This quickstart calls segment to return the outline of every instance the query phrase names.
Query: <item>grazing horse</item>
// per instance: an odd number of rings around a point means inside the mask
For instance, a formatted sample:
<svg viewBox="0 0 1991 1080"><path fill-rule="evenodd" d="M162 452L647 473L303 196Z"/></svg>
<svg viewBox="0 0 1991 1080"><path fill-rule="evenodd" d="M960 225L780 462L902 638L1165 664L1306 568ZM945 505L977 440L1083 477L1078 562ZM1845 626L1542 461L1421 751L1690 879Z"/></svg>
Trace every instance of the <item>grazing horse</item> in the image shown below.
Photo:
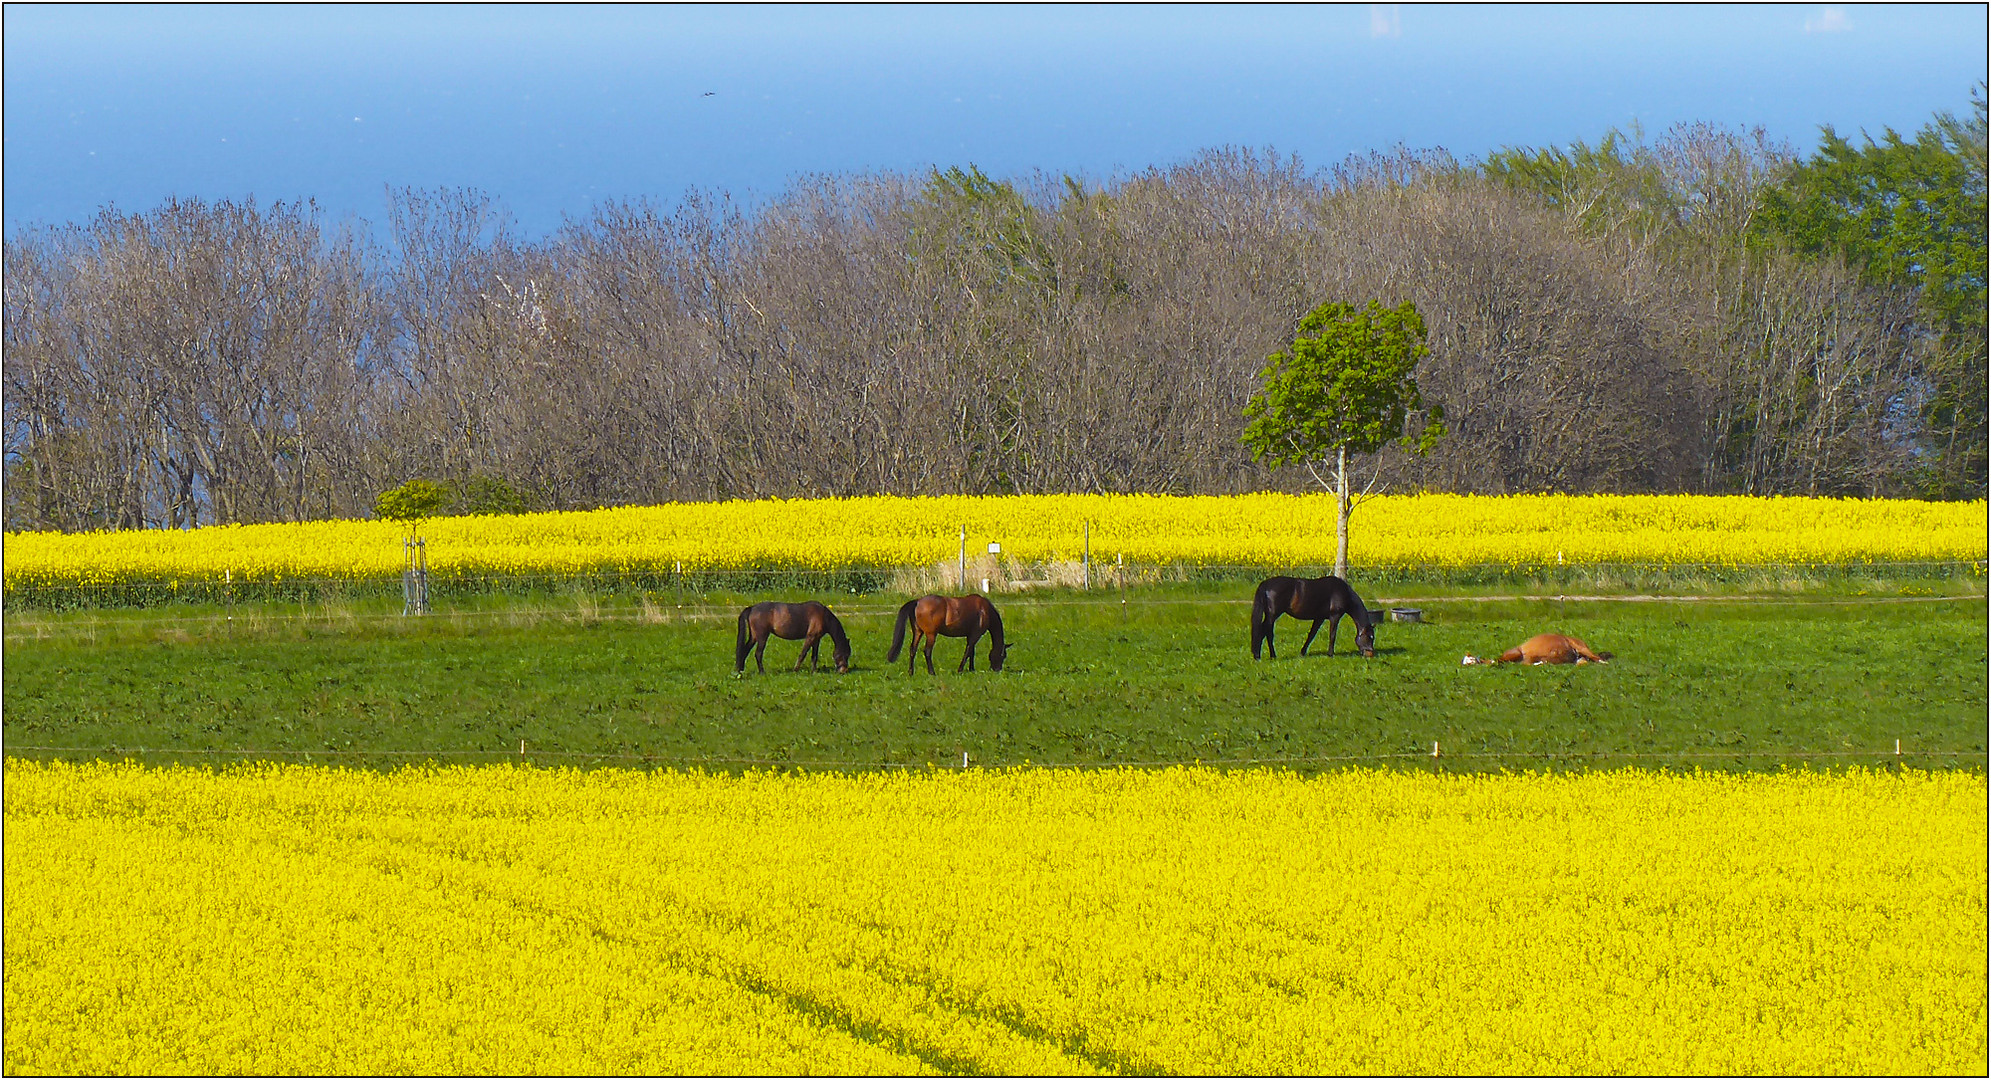
<svg viewBox="0 0 1991 1080"><path fill-rule="evenodd" d="M1511 663L1544 664L1564 664L1605 663L1614 658L1612 653L1594 651L1581 640L1559 634L1545 633L1531 638L1496 658L1483 658L1465 655L1463 665Z"/></svg>
<svg viewBox="0 0 1991 1080"><path fill-rule="evenodd" d="M1376 615L1370 612L1348 583L1332 575L1314 579L1275 577L1261 582L1256 591L1251 616L1251 646L1254 659L1260 658L1261 645L1276 659L1273 637L1275 620L1282 615L1291 615L1300 620L1313 620L1313 625L1300 649L1303 657L1325 621L1329 630L1328 655L1333 656L1339 621L1344 614L1350 617L1356 626L1356 646L1364 657L1373 657L1375 652L1373 644Z"/></svg>
<svg viewBox="0 0 1991 1080"><path fill-rule="evenodd" d="M923 635L925 639L924 651L929 674L935 673L932 657L933 647L939 636L967 637L965 654L956 672L974 670L976 644L985 632L992 636L989 659L992 670L1001 672L1006 655L1002 622L996 609L984 596L974 595L953 598L936 595L928 595L908 602L899 609L892 644L886 658L888 663L895 662L902 648L908 623L914 626L912 650L908 657L908 673L912 674Z"/></svg>
<svg viewBox="0 0 1991 1080"><path fill-rule="evenodd" d="M752 648L758 671L765 673L763 655L770 635L790 640L805 639L794 669L799 671L803 658L809 658L812 672L817 669L821 636L828 634L834 642L833 661L839 674L848 673L851 649L850 644L840 621L824 604L814 600L799 604L764 602L745 608L739 615L736 645L736 673L742 673L748 652Z"/></svg>

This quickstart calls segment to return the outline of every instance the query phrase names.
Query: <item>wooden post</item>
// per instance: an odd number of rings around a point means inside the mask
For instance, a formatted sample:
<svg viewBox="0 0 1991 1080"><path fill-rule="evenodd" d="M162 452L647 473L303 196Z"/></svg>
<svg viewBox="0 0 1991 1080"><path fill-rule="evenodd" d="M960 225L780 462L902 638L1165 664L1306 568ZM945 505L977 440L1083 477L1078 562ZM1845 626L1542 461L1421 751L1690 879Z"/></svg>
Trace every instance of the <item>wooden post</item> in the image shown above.
<svg viewBox="0 0 1991 1080"><path fill-rule="evenodd" d="M1118 582L1123 613L1123 621L1126 616L1127 608L1127 603L1125 583L1125 567L1123 553L1116 553L1116 577Z"/></svg>
<svg viewBox="0 0 1991 1080"><path fill-rule="evenodd" d="M965 547L966 533L964 524L960 530L959 561L958 565L959 591L966 593Z"/></svg>
<svg viewBox="0 0 1991 1080"><path fill-rule="evenodd" d="M1082 521L1083 537L1083 586L1086 591L1090 590L1091 582L1089 544L1089 521Z"/></svg>

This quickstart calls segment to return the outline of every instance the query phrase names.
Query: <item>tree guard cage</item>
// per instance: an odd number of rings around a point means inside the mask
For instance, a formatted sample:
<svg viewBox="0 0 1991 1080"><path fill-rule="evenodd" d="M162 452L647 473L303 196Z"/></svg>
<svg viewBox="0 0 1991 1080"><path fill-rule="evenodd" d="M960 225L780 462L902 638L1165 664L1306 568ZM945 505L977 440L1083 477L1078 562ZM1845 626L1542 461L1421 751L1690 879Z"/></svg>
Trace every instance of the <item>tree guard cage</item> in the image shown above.
<svg viewBox="0 0 1991 1080"><path fill-rule="evenodd" d="M404 570L402 579L404 598L404 616L429 614L428 573L426 557L425 540L419 537L404 540Z"/></svg>

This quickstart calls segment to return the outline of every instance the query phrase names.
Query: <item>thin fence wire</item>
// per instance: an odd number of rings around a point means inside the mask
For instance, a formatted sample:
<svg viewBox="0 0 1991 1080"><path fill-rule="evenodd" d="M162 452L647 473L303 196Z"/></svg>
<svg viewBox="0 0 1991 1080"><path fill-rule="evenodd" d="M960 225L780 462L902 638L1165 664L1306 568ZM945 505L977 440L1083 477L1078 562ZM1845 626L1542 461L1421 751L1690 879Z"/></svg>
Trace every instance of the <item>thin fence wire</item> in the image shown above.
<svg viewBox="0 0 1991 1080"><path fill-rule="evenodd" d="M895 577L912 568L853 567L834 569L673 569L607 570L522 575L428 572L425 581L437 599L546 592L681 596L687 591L748 591L778 585L866 595L890 590ZM1728 564L1711 563L1471 564L1457 566L1389 565L1360 568L1367 579L1382 585L1428 581L1464 585L1522 581L1586 582L1604 578L1701 578L1743 580L1796 574L1845 579L1874 576L1920 576L1926 578L1984 581L1991 568L1985 559L1872 562ZM110 583L14 583L4 587L4 605L8 611L66 608L148 607L182 603L319 602L403 595L402 577L359 578L300 577L271 581L249 581L227 575L224 580L139 580ZM1130 563L1122 567L1105 563L1090 592L1126 588L1134 590L1161 584L1242 582L1274 573L1314 576L1330 572L1329 567L1306 564L1278 567L1236 564Z"/></svg>
<svg viewBox="0 0 1991 1080"><path fill-rule="evenodd" d="M1540 592L1473 595L1376 595L1369 600L1372 607L1427 603L1560 602L1601 603L1730 603L1768 606L1863 605L1984 601L1988 594L1974 591L1934 595L1831 597L1809 598L1763 594L1557 593ZM647 591L624 606L597 607L591 593L570 594L558 605L533 604L496 607L450 607L432 610L432 616L452 619L579 618L589 621L645 621L659 623L687 620L730 619L737 615L737 604L693 596L692 602L678 602L676 597ZM1060 608L1152 606L1241 606L1250 604L1249 596L1180 597L1144 595L1137 589L1129 599L1112 592L1074 590L1054 593L1011 592L1002 596L1005 606ZM396 621L404 617L404 611L357 611L337 606L354 598L331 595L318 601L329 606L317 610L271 611L254 602L241 609L245 622L281 623L319 621ZM119 623L143 622L154 626L190 626L228 623L235 619L237 608L224 603L204 614L136 614L120 616ZM834 605L846 614L865 615L890 614L898 607L895 601L881 605L870 596L860 596L853 602ZM83 605L65 610L32 608L11 610L13 616L119 611L113 606ZM24 635L8 634L11 641ZM158 611L147 606L135 610Z"/></svg>
<svg viewBox="0 0 1991 1080"><path fill-rule="evenodd" d="M24 745L4 747L7 756L30 752L100 756L203 755L253 758L418 758L476 757L509 759L530 763L537 758L592 761L630 761L680 767L716 766L782 769L925 770L957 772L972 769L1062 769L1167 768L1193 766L1325 765L1361 762L1424 761L1438 764L1466 760L1721 760L1752 759L1803 760L1845 758L1889 759L1936 758L1991 762L1991 754L1983 752L1927 750L1751 751L1547 751L1529 752L1471 751L1434 754L1422 751L1366 754L1082 762L976 762L972 766L932 763L710 757L532 749L522 753L511 749L399 750L326 750L111 747L61 747Z"/></svg>
<svg viewBox="0 0 1991 1080"><path fill-rule="evenodd" d="M1407 604L1460 604L1505 602L1740 604L1759 607L1802 607L1979 602L1991 600L1985 592L1947 595L1802 599L1778 596L1738 595L1597 595L1521 594L1474 596L1375 597L1370 604L1378 609ZM601 610L584 612L572 604L561 606L522 606L493 609L437 610L426 618L440 621L502 619L537 621L561 619L601 623L638 623L729 622L739 615L733 604L690 604L660 609L656 612ZM1010 597L1003 601L1004 608L1095 608L1193 606L1249 606L1249 597L1147 597L1123 603L1116 599ZM238 619L225 611L196 615L124 615L109 623L73 623L56 628L58 635L71 636L96 630L111 632L122 627L177 630L198 627L231 627ZM241 616L246 630L258 624L280 625L333 622L396 624L408 622L398 611L358 612L258 612ZM890 616L897 605L837 605L836 610L844 616ZM35 632L8 630L3 639L13 644L47 636L48 627L37 626Z"/></svg>

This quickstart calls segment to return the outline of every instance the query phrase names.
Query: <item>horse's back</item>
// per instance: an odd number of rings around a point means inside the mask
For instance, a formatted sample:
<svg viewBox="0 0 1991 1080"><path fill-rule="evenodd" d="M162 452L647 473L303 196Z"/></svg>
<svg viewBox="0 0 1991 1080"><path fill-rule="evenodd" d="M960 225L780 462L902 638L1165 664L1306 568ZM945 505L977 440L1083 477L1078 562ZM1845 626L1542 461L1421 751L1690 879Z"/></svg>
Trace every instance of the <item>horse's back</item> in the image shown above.
<svg viewBox="0 0 1991 1080"><path fill-rule="evenodd" d="M994 625L999 618L993 605L986 597L976 594L959 597L948 597L937 594L930 594L915 601L914 616L915 624L921 632L930 634L937 633L946 636L964 636Z"/></svg>
<svg viewBox="0 0 1991 1080"><path fill-rule="evenodd" d="M799 604L776 601L766 601L758 603L749 608L747 614L751 625L765 628L777 636L787 639L802 637L814 632L832 618L827 607L818 601L811 600Z"/></svg>
<svg viewBox="0 0 1991 1080"><path fill-rule="evenodd" d="M1275 612L1288 611L1303 591L1304 583L1301 579L1283 576L1269 578L1260 582L1254 594L1254 606L1269 608Z"/></svg>
<svg viewBox="0 0 1991 1080"><path fill-rule="evenodd" d="M1353 612L1360 603L1351 586L1339 577L1328 575L1319 578L1305 579L1290 577L1276 577L1267 579L1258 586L1258 596L1268 602L1274 611L1289 614L1297 618L1310 619L1324 618L1330 613Z"/></svg>

